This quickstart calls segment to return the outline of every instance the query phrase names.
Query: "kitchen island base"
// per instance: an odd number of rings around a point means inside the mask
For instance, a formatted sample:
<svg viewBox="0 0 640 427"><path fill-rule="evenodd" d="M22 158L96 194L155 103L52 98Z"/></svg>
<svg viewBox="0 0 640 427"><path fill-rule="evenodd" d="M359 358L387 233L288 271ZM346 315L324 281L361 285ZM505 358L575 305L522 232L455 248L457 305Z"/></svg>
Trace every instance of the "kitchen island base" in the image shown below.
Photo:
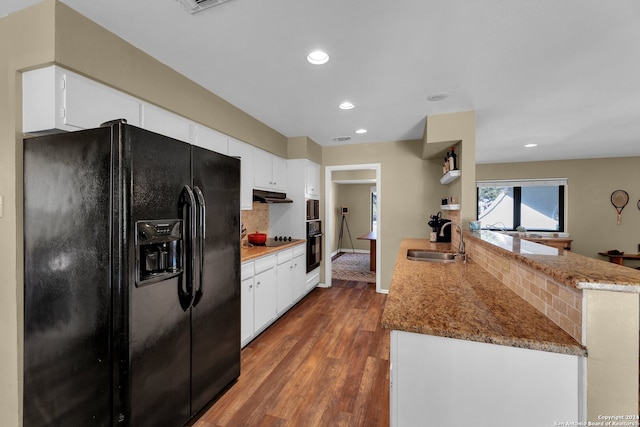
<svg viewBox="0 0 640 427"><path fill-rule="evenodd" d="M467 425L482 427L518 426L523 427L553 426L554 422L579 421L585 420L585 357L533 350L401 331L391 330L391 364L390 383L391 427L428 426L448 427Z"/></svg>

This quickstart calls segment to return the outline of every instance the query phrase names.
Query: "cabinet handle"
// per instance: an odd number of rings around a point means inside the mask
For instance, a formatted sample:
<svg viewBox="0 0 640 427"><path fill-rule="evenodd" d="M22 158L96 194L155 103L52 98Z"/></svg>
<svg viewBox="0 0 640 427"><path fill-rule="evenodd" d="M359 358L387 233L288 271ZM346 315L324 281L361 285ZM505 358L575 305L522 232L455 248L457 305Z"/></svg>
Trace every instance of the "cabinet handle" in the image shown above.
<svg viewBox="0 0 640 427"><path fill-rule="evenodd" d="M261 282L259 280L256 284L256 286L260 285Z"/></svg>

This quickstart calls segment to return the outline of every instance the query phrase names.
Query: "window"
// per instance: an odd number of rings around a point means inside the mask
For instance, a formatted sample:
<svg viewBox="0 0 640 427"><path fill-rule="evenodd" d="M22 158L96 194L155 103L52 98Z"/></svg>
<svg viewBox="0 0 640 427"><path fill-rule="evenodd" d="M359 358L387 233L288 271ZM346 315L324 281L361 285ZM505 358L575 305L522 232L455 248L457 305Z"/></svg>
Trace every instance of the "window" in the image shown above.
<svg viewBox="0 0 640 427"><path fill-rule="evenodd" d="M478 217L484 229L493 228L509 230L515 230L521 227L530 231L537 231L564 232L565 228L564 219L566 179L544 179L540 180L481 181L477 182Z"/></svg>

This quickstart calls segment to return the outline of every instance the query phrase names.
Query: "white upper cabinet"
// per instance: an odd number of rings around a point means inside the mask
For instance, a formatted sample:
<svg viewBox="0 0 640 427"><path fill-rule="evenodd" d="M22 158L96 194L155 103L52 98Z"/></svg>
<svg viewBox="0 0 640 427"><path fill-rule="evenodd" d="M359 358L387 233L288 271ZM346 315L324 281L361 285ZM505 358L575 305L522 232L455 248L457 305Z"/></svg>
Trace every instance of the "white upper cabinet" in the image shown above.
<svg viewBox="0 0 640 427"><path fill-rule="evenodd" d="M123 118L130 124L223 154L241 158L241 209L250 210L252 206L252 192L254 184L254 172L253 147L215 130L193 122L183 117L152 105L96 82L56 66L55 65L23 73L23 133L35 133L55 130L71 131L94 128L107 121ZM286 161L265 152L269 156L264 165L268 165L269 181L283 183L284 187L271 185L268 189L284 189L286 185ZM278 173L284 172L284 179L277 174L275 180L272 175L273 167L277 162Z"/></svg>
<svg viewBox="0 0 640 427"><path fill-rule="evenodd" d="M253 163L253 151L252 146L236 139L230 137L228 140L228 155L231 156L240 158L241 162L241 210L252 210L253 194L253 184L254 180L253 175L254 170Z"/></svg>
<svg viewBox="0 0 640 427"><path fill-rule="evenodd" d="M287 160L260 149L254 148L253 157L254 155L254 187L257 188L267 190L286 191L287 185Z"/></svg>
<svg viewBox="0 0 640 427"><path fill-rule="evenodd" d="M274 189L280 191L287 192L287 163L286 159L273 155L272 158L272 172Z"/></svg>
<svg viewBox="0 0 640 427"><path fill-rule="evenodd" d="M187 119L157 107L146 104L143 104L142 111L142 120L141 127L148 130L185 142L190 142L190 123Z"/></svg>
<svg viewBox="0 0 640 427"><path fill-rule="evenodd" d="M254 187L259 188L271 190L273 188L272 165L272 154L262 150L254 148L253 151L253 156L255 165L254 172Z"/></svg>
<svg viewBox="0 0 640 427"><path fill-rule="evenodd" d="M229 138L227 135L204 126L194 124L192 127L192 136L191 140L194 145L223 154L228 155L229 153L228 142Z"/></svg>
<svg viewBox="0 0 640 427"><path fill-rule="evenodd" d="M56 129L67 131L73 131L98 127L102 123L116 119L126 119L129 124L140 126L140 105L139 101L118 91L55 66L50 66L23 73L23 131L27 133L33 133Z"/></svg>
<svg viewBox="0 0 640 427"><path fill-rule="evenodd" d="M311 161L307 160L305 163L305 197L311 199L319 199L320 195L320 165Z"/></svg>

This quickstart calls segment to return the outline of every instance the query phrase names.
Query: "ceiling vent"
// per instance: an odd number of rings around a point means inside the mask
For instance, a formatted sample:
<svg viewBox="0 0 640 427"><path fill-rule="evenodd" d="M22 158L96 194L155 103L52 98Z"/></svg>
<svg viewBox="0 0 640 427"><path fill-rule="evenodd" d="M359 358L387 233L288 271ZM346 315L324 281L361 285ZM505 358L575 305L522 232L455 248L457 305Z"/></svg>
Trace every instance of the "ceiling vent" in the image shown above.
<svg viewBox="0 0 640 427"><path fill-rule="evenodd" d="M335 142L345 142L351 140L351 137L349 136L336 136L338 137L334 137L331 139Z"/></svg>
<svg viewBox="0 0 640 427"><path fill-rule="evenodd" d="M176 0L179 2L192 14L199 12L211 7L219 5L226 2L231 0Z"/></svg>

